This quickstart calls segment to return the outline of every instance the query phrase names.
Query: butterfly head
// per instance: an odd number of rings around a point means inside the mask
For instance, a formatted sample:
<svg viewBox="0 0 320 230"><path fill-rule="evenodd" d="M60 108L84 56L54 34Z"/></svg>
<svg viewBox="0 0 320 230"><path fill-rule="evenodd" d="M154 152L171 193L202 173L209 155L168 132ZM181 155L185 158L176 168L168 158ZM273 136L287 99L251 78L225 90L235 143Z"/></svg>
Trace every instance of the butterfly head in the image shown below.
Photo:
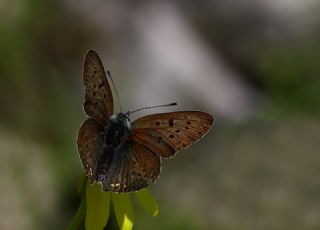
<svg viewBox="0 0 320 230"><path fill-rule="evenodd" d="M127 113L123 113L121 112L117 114L112 116L111 119L112 122L124 124L125 126L130 127L130 123L129 114Z"/></svg>

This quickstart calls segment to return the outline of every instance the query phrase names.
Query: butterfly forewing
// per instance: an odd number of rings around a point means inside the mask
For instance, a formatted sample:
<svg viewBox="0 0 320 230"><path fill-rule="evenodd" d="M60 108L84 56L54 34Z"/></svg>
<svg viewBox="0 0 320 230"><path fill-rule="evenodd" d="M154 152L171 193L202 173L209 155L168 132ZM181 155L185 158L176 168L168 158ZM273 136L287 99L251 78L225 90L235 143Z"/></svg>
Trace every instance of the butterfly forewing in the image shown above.
<svg viewBox="0 0 320 230"><path fill-rule="evenodd" d="M128 137L133 141L139 143L149 149L150 151L155 153L162 157L171 157L178 151L189 146L200 139L212 127L214 120L213 116L207 113L199 111L180 111L182 112L162 113L149 115L135 120L132 125L131 135Z"/></svg>
<svg viewBox="0 0 320 230"><path fill-rule="evenodd" d="M95 178L95 175L97 166L98 158L102 149L102 138L101 134L103 130L103 128L98 122L91 118L88 118L81 126L78 135L77 142L78 150L86 175L90 177L92 183Z"/></svg>
<svg viewBox="0 0 320 230"><path fill-rule="evenodd" d="M141 144L134 142L127 142L119 151L116 156L115 156L107 178L103 183L103 188L105 191L120 192L128 192L137 191L143 188L146 188L150 183L155 181L159 175L161 168L161 161L160 157Z"/></svg>
<svg viewBox="0 0 320 230"><path fill-rule="evenodd" d="M83 79L85 87L85 96L84 109L87 115L95 119L101 124L105 124L112 114L113 112L113 99L111 90L107 80L104 68L100 59L98 55L94 50L89 50L85 57L83 73Z"/></svg>

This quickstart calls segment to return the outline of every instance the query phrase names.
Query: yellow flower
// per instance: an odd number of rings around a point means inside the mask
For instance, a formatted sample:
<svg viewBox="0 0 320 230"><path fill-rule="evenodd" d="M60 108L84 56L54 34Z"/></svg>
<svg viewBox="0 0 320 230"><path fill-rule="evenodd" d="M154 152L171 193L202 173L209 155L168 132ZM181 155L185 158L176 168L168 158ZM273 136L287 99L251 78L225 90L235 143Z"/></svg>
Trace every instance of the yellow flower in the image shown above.
<svg viewBox="0 0 320 230"><path fill-rule="evenodd" d="M84 217L85 219L85 228L89 230L101 230L107 225L110 213L111 202L119 226L121 230L131 230L134 224L132 204L131 203L131 197L133 193L136 196L141 205L154 217L158 215L159 211L157 203L148 189L144 189L140 191L131 193L115 193L103 191L100 185L96 183L92 185L88 182L84 175L80 177L78 190L82 198L80 205L76 213L68 227L69 230L73 230L78 229Z"/></svg>

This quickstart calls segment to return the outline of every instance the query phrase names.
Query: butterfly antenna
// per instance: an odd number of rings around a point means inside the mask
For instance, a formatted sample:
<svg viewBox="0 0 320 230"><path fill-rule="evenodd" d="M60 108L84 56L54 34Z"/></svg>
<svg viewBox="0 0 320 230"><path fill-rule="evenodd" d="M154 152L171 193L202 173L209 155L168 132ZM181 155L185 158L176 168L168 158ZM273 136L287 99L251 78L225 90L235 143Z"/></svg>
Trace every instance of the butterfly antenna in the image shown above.
<svg viewBox="0 0 320 230"><path fill-rule="evenodd" d="M120 102L120 98L117 90L115 84L111 75L111 73L108 69L107 72L107 74L111 81L114 89L115 91L115 92L119 106L121 112L123 112L122 107Z"/></svg>
<svg viewBox="0 0 320 230"><path fill-rule="evenodd" d="M164 107L175 106L179 104L175 102L174 103L166 104L165 105L151 106L138 109L133 111L129 111L127 112L128 116L131 114L142 110L155 108Z"/></svg>

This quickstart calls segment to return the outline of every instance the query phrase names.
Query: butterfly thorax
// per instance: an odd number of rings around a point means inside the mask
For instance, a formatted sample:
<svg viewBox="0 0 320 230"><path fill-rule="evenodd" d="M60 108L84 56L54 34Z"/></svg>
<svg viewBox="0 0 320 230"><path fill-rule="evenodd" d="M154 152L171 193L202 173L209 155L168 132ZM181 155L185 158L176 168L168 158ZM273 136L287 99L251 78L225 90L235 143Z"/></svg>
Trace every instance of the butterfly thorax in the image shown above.
<svg viewBox="0 0 320 230"><path fill-rule="evenodd" d="M96 176L98 181L103 182L106 178L110 171L110 167L113 161L116 160L116 155L120 148L124 143L129 133L130 126L130 122L128 117L125 113L121 113L112 116L105 127L104 126L102 149L97 165L97 172Z"/></svg>

